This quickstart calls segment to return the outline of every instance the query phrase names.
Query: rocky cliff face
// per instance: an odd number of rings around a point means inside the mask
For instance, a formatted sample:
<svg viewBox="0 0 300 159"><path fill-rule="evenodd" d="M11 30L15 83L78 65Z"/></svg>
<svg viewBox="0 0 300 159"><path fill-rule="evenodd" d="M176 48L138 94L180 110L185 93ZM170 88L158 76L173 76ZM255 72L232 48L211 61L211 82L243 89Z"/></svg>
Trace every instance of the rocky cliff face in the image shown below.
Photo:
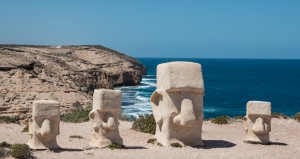
<svg viewBox="0 0 300 159"><path fill-rule="evenodd" d="M61 112L63 113L72 108L81 106L85 107L91 104L93 91L94 89L105 88L113 88L114 86L129 85L136 85L140 83L143 74L145 74L145 67L133 58L110 49L100 46L60 46L56 47L48 46L31 46L9 45L0 45L0 116L13 116L24 119L30 115L33 100L43 99L56 100L61 102Z"/></svg>

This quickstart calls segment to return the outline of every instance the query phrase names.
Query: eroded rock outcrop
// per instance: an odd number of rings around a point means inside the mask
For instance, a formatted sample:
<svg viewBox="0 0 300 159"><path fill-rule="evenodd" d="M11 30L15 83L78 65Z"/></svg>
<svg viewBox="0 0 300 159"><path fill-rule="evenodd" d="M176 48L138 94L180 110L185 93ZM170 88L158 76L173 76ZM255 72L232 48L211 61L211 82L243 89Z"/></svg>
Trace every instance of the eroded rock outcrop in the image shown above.
<svg viewBox="0 0 300 159"><path fill-rule="evenodd" d="M24 119L30 116L32 102L35 100L53 100L60 101L61 107L61 113L63 113L71 108L91 105L92 99L94 89L105 88L113 88L114 86L129 85L136 85L140 83L143 74L145 74L145 67L133 58L113 50L100 46L62 46L57 47L53 46L32 46L10 45L0 45L0 116L15 116Z"/></svg>

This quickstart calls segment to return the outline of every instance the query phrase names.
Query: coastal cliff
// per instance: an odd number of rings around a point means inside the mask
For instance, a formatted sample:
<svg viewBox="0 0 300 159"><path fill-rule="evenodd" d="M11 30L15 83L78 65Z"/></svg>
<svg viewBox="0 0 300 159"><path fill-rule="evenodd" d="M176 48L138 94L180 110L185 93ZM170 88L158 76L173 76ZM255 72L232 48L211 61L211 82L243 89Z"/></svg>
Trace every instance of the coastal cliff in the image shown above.
<svg viewBox="0 0 300 159"><path fill-rule="evenodd" d="M102 46L40 46L18 45L0 45L0 116L8 116L20 118L21 120L27 118L30 114L33 101L45 99L52 100L58 100L61 104L61 112L63 113L75 107L85 107L91 104L94 89L105 88L112 88L116 86L129 85L136 85L140 83L142 79L142 75L146 73L145 67L135 59L126 55Z"/></svg>

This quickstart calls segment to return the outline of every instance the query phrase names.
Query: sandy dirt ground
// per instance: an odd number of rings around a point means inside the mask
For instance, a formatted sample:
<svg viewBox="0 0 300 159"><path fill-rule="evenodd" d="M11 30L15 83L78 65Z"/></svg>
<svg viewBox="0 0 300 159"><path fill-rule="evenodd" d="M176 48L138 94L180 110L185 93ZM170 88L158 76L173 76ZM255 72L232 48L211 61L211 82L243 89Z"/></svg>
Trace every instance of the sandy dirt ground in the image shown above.
<svg viewBox="0 0 300 159"><path fill-rule="evenodd" d="M247 144L242 141L245 136L245 133L242 122L234 122L227 125L217 125L213 124L206 120L203 125L203 139L206 146L202 148L182 147L184 148L162 147L161 146L146 143L148 139L153 138L153 135L138 132L131 130L132 122L120 121L120 133L125 145L128 149L115 150L111 150L107 148L99 149L84 150L83 148L87 146L92 134L91 123L87 122L77 124L61 122L60 129L60 134L57 139L58 143L63 149L58 152L52 152L48 150L32 152L37 158L48 159L91 159L96 158L107 159L111 159L115 158L120 159L166 159L170 158L175 159L181 159L185 158L192 159L235 158L233 159L241 158L246 159L261 158L284 159L291 158L296 159L300 158L300 123L293 120L278 119L272 118L272 130L270 137L272 144L270 145ZM0 124L0 142L5 141L12 143L26 143L29 139L29 135L26 133L21 133L25 125L9 124ZM69 139L70 135L79 135L83 137L83 139Z"/></svg>

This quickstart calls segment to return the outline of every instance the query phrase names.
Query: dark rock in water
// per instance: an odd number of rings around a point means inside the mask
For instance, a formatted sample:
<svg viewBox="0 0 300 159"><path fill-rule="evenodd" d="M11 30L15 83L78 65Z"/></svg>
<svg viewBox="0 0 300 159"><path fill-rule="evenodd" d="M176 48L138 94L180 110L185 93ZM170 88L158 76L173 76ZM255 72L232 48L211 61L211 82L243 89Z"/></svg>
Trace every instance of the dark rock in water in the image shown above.
<svg viewBox="0 0 300 159"><path fill-rule="evenodd" d="M21 119L24 119L30 115L32 103L35 100L45 99L61 101L61 111L65 112L75 107L80 106L84 107L91 105L93 90L101 88L113 88L114 86L131 85L136 85L140 83L142 79L142 75L146 73L145 67L135 59L113 50L100 46L39 46L17 45L0 45L0 116L20 116Z"/></svg>

